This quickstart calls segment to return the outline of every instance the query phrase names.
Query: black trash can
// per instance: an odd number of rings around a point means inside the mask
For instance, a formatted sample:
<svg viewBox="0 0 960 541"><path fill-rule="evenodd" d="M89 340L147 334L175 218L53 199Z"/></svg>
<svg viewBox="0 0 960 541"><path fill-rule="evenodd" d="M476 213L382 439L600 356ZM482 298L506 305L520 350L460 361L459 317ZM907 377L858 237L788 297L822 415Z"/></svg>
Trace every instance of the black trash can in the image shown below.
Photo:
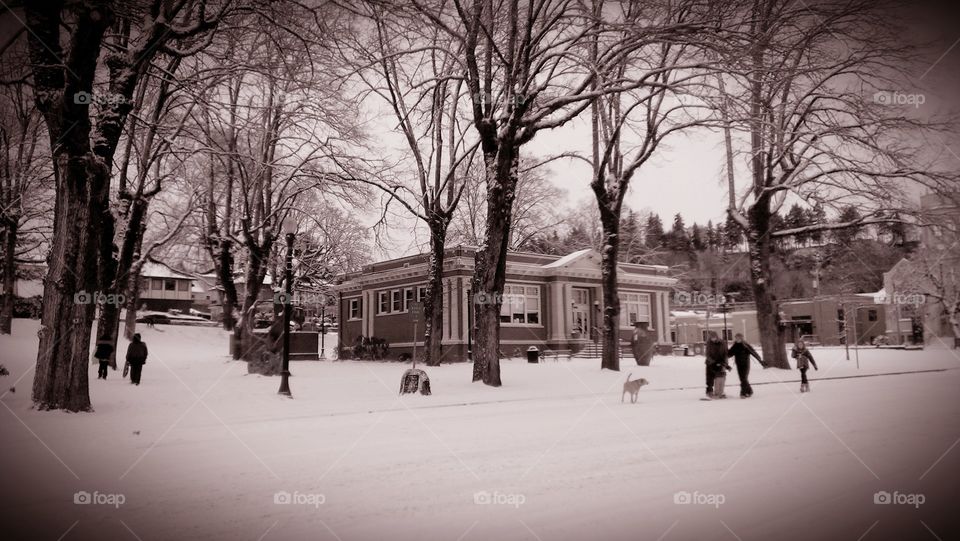
<svg viewBox="0 0 960 541"><path fill-rule="evenodd" d="M540 352L538 348L534 346L530 346L527 351L527 355L528 363L538 363Z"/></svg>

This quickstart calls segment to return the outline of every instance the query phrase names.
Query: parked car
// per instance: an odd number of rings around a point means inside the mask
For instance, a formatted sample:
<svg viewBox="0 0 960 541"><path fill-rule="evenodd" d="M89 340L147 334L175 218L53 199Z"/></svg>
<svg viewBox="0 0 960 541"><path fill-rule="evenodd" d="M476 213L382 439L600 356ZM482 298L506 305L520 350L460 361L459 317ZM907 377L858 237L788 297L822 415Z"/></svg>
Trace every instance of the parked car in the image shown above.
<svg viewBox="0 0 960 541"><path fill-rule="evenodd" d="M810 335L801 335L799 340L805 342L807 346L820 346L821 343L817 335L808 334Z"/></svg>
<svg viewBox="0 0 960 541"><path fill-rule="evenodd" d="M170 318L166 315L162 313L156 312L146 313L138 316L136 320L138 323L155 324L170 324Z"/></svg>
<svg viewBox="0 0 960 541"><path fill-rule="evenodd" d="M188 314L210 320L212 319L212 314L208 312L205 312L191 308Z"/></svg>

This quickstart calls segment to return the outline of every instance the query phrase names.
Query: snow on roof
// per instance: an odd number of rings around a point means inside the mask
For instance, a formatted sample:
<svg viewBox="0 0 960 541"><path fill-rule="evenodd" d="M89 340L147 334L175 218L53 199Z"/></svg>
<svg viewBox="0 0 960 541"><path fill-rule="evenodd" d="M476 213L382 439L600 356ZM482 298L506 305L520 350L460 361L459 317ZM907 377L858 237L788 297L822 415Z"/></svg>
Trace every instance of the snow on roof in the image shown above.
<svg viewBox="0 0 960 541"><path fill-rule="evenodd" d="M147 261L144 265L141 272L141 276L152 278L167 278L193 280L192 277L174 270L165 264L151 261Z"/></svg>
<svg viewBox="0 0 960 541"><path fill-rule="evenodd" d="M567 255L549 264L543 265L544 268L552 268L561 267L566 265L576 260L593 251L592 249L586 249L577 251Z"/></svg>
<svg viewBox="0 0 960 541"><path fill-rule="evenodd" d="M885 290L881 290L876 292L870 293L861 293L857 294L857 296L870 298L874 303L879 304L883 304L885 301L887 296Z"/></svg>

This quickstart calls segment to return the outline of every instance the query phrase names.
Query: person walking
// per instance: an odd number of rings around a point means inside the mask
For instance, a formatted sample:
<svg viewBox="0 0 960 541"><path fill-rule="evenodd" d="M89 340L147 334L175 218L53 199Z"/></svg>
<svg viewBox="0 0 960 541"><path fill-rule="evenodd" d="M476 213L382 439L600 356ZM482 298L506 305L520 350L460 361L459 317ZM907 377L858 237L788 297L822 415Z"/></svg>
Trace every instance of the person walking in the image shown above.
<svg viewBox="0 0 960 541"><path fill-rule="evenodd" d="M653 340L648 331L648 322L636 322L634 331L631 340L631 344L634 357L638 366L649 366L652 358L655 352L656 344Z"/></svg>
<svg viewBox="0 0 960 541"><path fill-rule="evenodd" d="M129 365L130 369L130 375L131 383L139 386L141 378L142 368L146 361L148 354L148 350L146 345L142 340L140 334L134 334L131 342L128 347L126 355L126 361Z"/></svg>
<svg viewBox="0 0 960 541"><path fill-rule="evenodd" d="M745 341L741 333L735 334L735 342L728 351L728 357L734 357L738 375L740 382L740 398L750 398L753 394L753 389L749 382L750 360L751 356L757 359L763 368L767 368L767 366L753 347Z"/></svg>
<svg viewBox="0 0 960 541"><path fill-rule="evenodd" d="M113 351L113 347L110 341L107 337L101 337L96 344L94 355L95 360L99 363L98 372L98 379L106 379L107 377L108 368L111 364L110 360L110 356ZM116 369L115 360L112 365L112 369Z"/></svg>
<svg viewBox="0 0 960 541"><path fill-rule="evenodd" d="M725 375L728 368L727 361L727 347L725 342L721 340L715 331L709 331L705 351L706 379L706 399L721 398L725 398L724 390L721 385L725 382ZM715 389L717 375L724 378L719 389Z"/></svg>
<svg viewBox="0 0 960 541"><path fill-rule="evenodd" d="M797 360L797 367L801 373L801 393L810 391L809 382L807 378L807 371L812 364L814 370L819 370L812 355L807 347L805 341L800 340L793 349L791 354L793 358Z"/></svg>

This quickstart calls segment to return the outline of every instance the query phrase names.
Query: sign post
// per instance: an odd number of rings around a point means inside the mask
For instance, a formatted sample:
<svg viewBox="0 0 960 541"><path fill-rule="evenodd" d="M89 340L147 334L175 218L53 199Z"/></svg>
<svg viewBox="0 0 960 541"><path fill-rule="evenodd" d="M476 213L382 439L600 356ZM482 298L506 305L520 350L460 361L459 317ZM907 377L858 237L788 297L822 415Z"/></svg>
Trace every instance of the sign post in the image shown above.
<svg viewBox="0 0 960 541"><path fill-rule="evenodd" d="M423 317L423 302L410 302L409 309L411 315L413 326L413 368L416 368L417 356L417 350L418 326L420 321Z"/></svg>
<svg viewBox="0 0 960 541"><path fill-rule="evenodd" d="M401 380L400 394L413 393L419 392L424 395L430 395L431 393L429 378L425 372L416 368L417 355L416 346L419 324L423 317L423 302L411 302L408 307L411 317L413 325L413 367L405 371Z"/></svg>

